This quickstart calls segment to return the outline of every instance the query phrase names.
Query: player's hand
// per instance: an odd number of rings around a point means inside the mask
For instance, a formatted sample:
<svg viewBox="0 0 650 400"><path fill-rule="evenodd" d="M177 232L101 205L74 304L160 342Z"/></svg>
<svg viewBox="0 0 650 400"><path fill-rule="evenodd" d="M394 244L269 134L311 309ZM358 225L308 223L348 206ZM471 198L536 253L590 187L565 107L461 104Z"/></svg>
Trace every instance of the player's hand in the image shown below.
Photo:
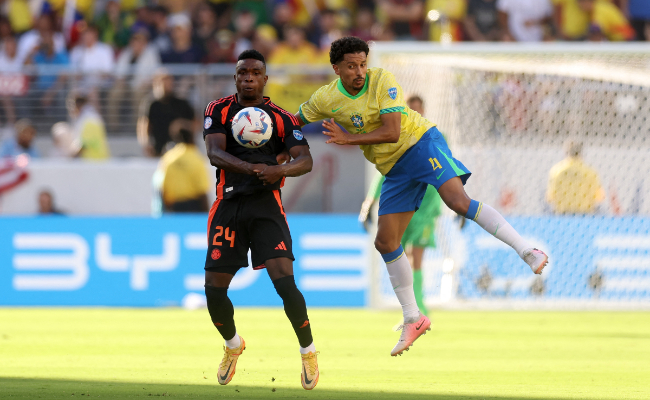
<svg viewBox="0 0 650 400"><path fill-rule="evenodd" d="M331 138L325 142L328 144L333 143L341 145L348 143L348 137L350 134L335 123L333 118L329 120L324 120L322 126L326 129L322 133Z"/></svg>
<svg viewBox="0 0 650 400"><path fill-rule="evenodd" d="M268 185L273 184L283 177L284 177L284 173L282 167L278 165L274 165L270 166L266 166L262 169L258 169L254 170L256 173L258 178L262 181L264 185Z"/></svg>
<svg viewBox="0 0 650 400"><path fill-rule="evenodd" d="M259 163L260 164L251 164L250 169L249 175L253 175L257 176L259 172L263 171L268 165Z"/></svg>
<svg viewBox="0 0 650 400"><path fill-rule="evenodd" d="M276 160L279 165L280 165L291 160L291 158L290 154L286 148L285 150L284 150L276 156Z"/></svg>

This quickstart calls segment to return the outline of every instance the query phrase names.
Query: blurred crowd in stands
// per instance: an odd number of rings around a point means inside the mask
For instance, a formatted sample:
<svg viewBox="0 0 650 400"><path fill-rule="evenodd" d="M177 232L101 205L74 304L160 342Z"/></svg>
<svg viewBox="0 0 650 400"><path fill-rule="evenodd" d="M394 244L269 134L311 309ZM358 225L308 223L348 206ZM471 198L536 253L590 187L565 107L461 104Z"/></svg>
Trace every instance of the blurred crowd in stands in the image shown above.
<svg viewBox="0 0 650 400"><path fill-rule="evenodd" d="M0 126L11 127L11 134L0 147L0 157L17 153L32 141L34 127L25 117L40 121L48 118L55 144L64 142L57 155L107 158L106 131L118 133L120 118L138 120L138 136L146 154L159 157L171 139L168 131L171 117L193 120L196 108L173 93L174 79L159 71L163 65L233 63L242 50L254 48L263 53L270 65L291 64L328 65L330 43L341 36L353 35L369 41L409 40L450 42L459 41L628 41L650 39L650 0L329 0L158 0L0 0ZM142 101L153 93L154 100L142 111ZM25 96L29 90L37 96ZM54 124L63 120L71 123Z"/></svg>

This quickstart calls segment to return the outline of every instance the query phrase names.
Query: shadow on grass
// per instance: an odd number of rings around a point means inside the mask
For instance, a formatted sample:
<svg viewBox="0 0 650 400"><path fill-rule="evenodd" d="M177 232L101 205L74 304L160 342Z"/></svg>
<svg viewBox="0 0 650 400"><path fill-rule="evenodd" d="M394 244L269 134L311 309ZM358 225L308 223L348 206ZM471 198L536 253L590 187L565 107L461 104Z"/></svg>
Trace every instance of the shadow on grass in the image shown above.
<svg viewBox="0 0 650 400"><path fill-rule="evenodd" d="M403 399L418 400L550 400L549 398L517 397L508 396L504 397L473 395L457 395L430 393L424 394L384 391L364 391L340 390L318 387L309 393L300 387L293 388L266 386L249 386L230 384L226 386L214 385L158 384L135 382L114 382L16 378L0 377L0 399L85 399L90 397L107 399L156 398L166 397L196 399L232 398L237 399L357 399L390 400Z"/></svg>

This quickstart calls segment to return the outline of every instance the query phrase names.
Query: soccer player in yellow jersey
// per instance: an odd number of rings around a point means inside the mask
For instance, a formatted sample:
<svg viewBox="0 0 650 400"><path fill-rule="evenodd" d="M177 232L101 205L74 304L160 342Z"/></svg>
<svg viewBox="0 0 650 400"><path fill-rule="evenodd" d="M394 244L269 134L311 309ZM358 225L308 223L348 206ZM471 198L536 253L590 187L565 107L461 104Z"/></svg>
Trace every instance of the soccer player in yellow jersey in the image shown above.
<svg viewBox="0 0 650 400"><path fill-rule="evenodd" d="M403 309L404 321L399 341L391 352L392 356L400 355L412 345L414 341L428 330L431 324L428 318L419 312L414 294L411 267L400 242L412 216L420 206L428 185L433 185L446 205L455 212L478 223L482 228L514 249L536 274L540 274L548 261L547 255L527 243L499 213L490 206L471 199L462 187L471 174L465 166L453 157L442 135L432 123L406 106L400 86L392 74L384 69L367 67L368 44L357 37L344 37L333 42L330 51L330 61L339 79L317 90L308 101L301 105L297 114L304 124L323 119L324 134L329 137L327 143L359 145L367 158L385 177L380 196L378 227L375 245L385 262L393 288Z"/></svg>

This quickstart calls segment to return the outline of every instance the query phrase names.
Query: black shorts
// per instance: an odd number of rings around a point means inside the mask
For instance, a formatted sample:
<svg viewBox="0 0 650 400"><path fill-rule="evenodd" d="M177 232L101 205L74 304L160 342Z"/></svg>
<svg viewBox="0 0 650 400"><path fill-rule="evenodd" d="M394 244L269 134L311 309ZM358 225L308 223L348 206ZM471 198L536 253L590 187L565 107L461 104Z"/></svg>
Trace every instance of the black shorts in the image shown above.
<svg viewBox="0 0 650 400"><path fill-rule="evenodd" d="M205 270L235 274L239 268L248 267L248 251L251 250L252 265L255 270L265 268L264 262L269 259L284 257L294 260L291 237L279 190L274 190L236 197L231 199L217 199L212 206L208 220L208 248L205 265Z"/></svg>

